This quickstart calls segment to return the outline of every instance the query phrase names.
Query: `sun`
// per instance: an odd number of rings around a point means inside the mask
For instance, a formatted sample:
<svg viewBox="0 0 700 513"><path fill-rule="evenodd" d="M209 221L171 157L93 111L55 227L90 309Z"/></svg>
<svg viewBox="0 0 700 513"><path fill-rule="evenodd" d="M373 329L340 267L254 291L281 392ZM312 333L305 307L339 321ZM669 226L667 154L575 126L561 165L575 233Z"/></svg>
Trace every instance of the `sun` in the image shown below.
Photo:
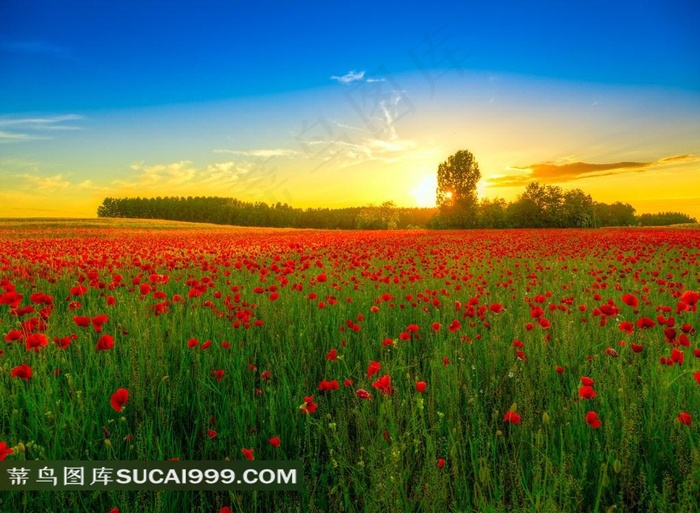
<svg viewBox="0 0 700 513"><path fill-rule="evenodd" d="M410 191L413 195L417 206L423 208L431 208L436 206L436 200L437 178L435 175L427 175Z"/></svg>

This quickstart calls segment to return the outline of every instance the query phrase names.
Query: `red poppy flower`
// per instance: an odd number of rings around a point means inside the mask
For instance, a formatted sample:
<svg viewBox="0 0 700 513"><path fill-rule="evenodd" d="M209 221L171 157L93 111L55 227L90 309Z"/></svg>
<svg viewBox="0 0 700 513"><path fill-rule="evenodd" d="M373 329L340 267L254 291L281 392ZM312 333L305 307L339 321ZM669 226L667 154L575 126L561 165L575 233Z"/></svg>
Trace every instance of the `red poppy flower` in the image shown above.
<svg viewBox="0 0 700 513"><path fill-rule="evenodd" d="M607 347L605 351L607 355L611 356L611 357L615 358L619 357L619 355L617 351L613 348L611 347Z"/></svg>
<svg viewBox="0 0 700 513"><path fill-rule="evenodd" d="M55 344L61 349L63 350L67 349L72 342L73 341L78 339L77 335L73 334L70 335L65 337L55 337L54 340Z"/></svg>
<svg viewBox="0 0 700 513"><path fill-rule="evenodd" d="M318 406L313 400L315 396L306 396L304 399L304 403L300 406L300 410L302 413L311 414L315 412Z"/></svg>
<svg viewBox="0 0 700 513"><path fill-rule="evenodd" d="M211 429L207 429L206 433L209 438L211 439L215 439L218 435L218 434L215 430Z"/></svg>
<svg viewBox="0 0 700 513"><path fill-rule="evenodd" d="M585 418L586 423L594 429L598 429L602 424L602 420L599 420L598 415L597 413L593 411L588 411Z"/></svg>
<svg viewBox="0 0 700 513"><path fill-rule="evenodd" d="M647 317L642 317L637 320L637 326L641 329L647 329L652 328L655 326L655 322L651 319Z"/></svg>
<svg viewBox="0 0 700 513"><path fill-rule="evenodd" d="M358 389L356 392L356 396L361 399L370 400L371 400L371 394L365 390L363 389Z"/></svg>
<svg viewBox="0 0 700 513"><path fill-rule="evenodd" d="M437 461L437 465L439 469L443 469L445 465L445 459L441 458L440 457Z"/></svg>
<svg viewBox="0 0 700 513"><path fill-rule="evenodd" d="M426 389L427 385L426 382L422 381L420 381L416 383L416 390L420 393L424 393Z"/></svg>
<svg viewBox="0 0 700 513"><path fill-rule="evenodd" d="M73 319L75 324L79 327L88 327L90 324L90 318L86 316L74 316Z"/></svg>
<svg viewBox="0 0 700 513"><path fill-rule="evenodd" d="M120 413L127 402L129 397L129 390L122 388L118 388L115 393L111 395L110 402L113 409Z"/></svg>
<svg viewBox="0 0 700 513"><path fill-rule="evenodd" d="M13 449L7 446L6 442L0 442L0 461L4 461L8 455L9 455L14 453Z"/></svg>
<svg viewBox="0 0 700 513"><path fill-rule="evenodd" d="M622 296L622 301L627 305L633 308L637 308L639 304L637 297L632 294L629 294L629 293Z"/></svg>
<svg viewBox="0 0 700 513"><path fill-rule="evenodd" d="M632 343L630 346L635 353L639 353L643 351L643 349L644 349L642 345Z"/></svg>
<svg viewBox="0 0 700 513"><path fill-rule="evenodd" d="M504 422L507 422L512 424L516 424L516 425L521 423L521 416L515 412L508 410L510 411L507 411L503 419Z"/></svg>
<svg viewBox="0 0 700 513"><path fill-rule="evenodd" d="M211 374L214 375L218 383L219 382L222 380L222 379L225 373L225 370L223 369L218 369L220 370L215 369L211 371Z"/></svg>
<svg viewBox="0 0 700 513"><path fill-rule="evenodd" d="M106 314L101 314L96 316L91 319L92 324L96 332L100 333L102 330L102 326L106 323L108 322L109 318Z"/></svg>
<svg viewBox="0 0 700 513"><path fill-rule="evenodd" d="M81 296L85 294L88 290L88 288L84 286L80 285L76 286L73 286L70 290L70 295L75 296Z"/></svg>
<svg viewBox="0 0 700 513"><path fill-rule="evenodd" d="M593 386L594 384L594 380L588 377L582 377L580 378L582 385L587 386Z"/></svg>
<svg viewBox="0 0 700 513"><path fill-rule="evenodd" d="M254 460L254 450L251 448L242 448L241 451L245 458L250 461Z"/></svg>
<svg viewBox="0 0 700 513"><path fill-rule="evenodd" d="M684 361L684 353L678 349L674 348L671 353L671 358L673 362L682 365Z"/></svg>
<svg viewBox="0 0 700 513"><path fill-rule="evenodd" d="M27 380L31 379L32 375L32 370L29 365L25 363L12 369L11 373L11 377L16 377Z"/></svg>
<svg viewBox="0 0 700 513"><path fill-rule="evenodd" d="M337 360L337 349L333 348L328 353L327 352L325 357L327 360L331 360L333 361Z"/></svg>
<svg viewBox="0 0 700 513"><path fill-rule="evenodd" d="M192 338L188 340L187 347L190 348L196 347L199 343L198 339Z"/></svg>
<svg viewBox="0 0 700 513"><path fill-rule="evenodd" d="M685 412L681 412L678 417L677 420L682 424L686 425L690 425L692 420L691 416L689 413Z"/></svg>
<svg viewBox="0 0 700 513"><path fill-rule="evenodd" d="M586 399L590 399L595 398L597 394L591 386L584 386L579 389L579 394L581 398Z"/></svg>
<svg viewBox="0 0 700 513"><path fill-rule="evenodd" d="M48 343L48 338L45 334L41 333L34 333L36 334L31 334L26 338L25 343L27 350L34 350L35 352L39 352L40 347L45 347Z"/></svg>
<svg viewBox="0 0 700 513"><path fill-rule="evenodd" d="M368 380L373 375L378 373L381 367L381 362L371 361L368 367L367 374L367 376Z"/></svg>
<svg viewBox="0 0 700 513"><path fill-rule="evenodd" d="M339 389L339 384L337 380L333 380L329 381L323 379L319 385L318 389L320 390L318 391L330 391Z"/></svg>
<svg viewBox="0 0 700 513"><path fill-rule="evenodd" d="M219 513L232 513L232 511L230 507L229 506L225 506L220 509Z"/></svg>
<svg viewBox="0 0 700 513"><path fill-rule="evenodd" d="M694 377L697 383L700 384L700 372L696 372L695 374L694 372Z"/></svg>
<svg viewBox="0 0 700 513"><path fill-rule="evenodd" d="M683 292L680 298L681 302L689 306L694 311L696 311L696 306L700 299L700 293L696 291L688 290Z"/></svg>
<svg viewBox="0 0 700 513"><path fill-rule="evenodd" d="M270 445L276 448L280 447L281 441L279 437L276 436L269 438L268 442Z"/></svg>
<svg viewBox="0 0 700 513"><path fill-rule="evenodd" d="M22 331L13 329L8 332L4 339L7 342L11 342L24 339L24 335Z"/></svg>
<svg viewBox="0 0 700 513"><path fill-rule="evenodd" d="M99 339L96 345L96 350L100 351L114 349L114 341L112 335L102 335Z"/></svg>
<svg viewBox="0 0 700 513"><path fill-rule="evenodd" d="M377 389L381 391L385 395L391 395L394 390L391 384L391 378L388 374L381 377L374 382L372 386Z"/></svg>
<svg viewBox="0 0 700 513"><path fill-rule="evenodd" d="M619 326L619 330L624 332L628 334L632 334L634 331L634 325L632 322L626 321L622 321Z"/></svg>
<svg viewBox="0 0 700 513"><path fill-rule="evenodd" d="M560 374L564 373L565 368L561 366L557 366L556 368L556 372Z"/></svg>

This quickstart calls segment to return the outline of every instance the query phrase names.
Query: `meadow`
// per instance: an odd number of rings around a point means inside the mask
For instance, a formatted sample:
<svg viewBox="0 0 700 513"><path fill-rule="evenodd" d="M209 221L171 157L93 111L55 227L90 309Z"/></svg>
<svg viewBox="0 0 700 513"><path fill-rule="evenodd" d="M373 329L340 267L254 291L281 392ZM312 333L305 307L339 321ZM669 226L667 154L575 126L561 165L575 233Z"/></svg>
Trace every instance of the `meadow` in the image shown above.
<svg viewBox="0 0 700 513"><path fill-rule="evenodd" d="M0 460L26 460L303 460L303 492L6 492L0 495L1 512L265 512L269 511L604 512L700 512L700 319L700 230L656 229L437 231L334 231L251 229L167 222L92 220L0 223L0 444Z"/></svg>

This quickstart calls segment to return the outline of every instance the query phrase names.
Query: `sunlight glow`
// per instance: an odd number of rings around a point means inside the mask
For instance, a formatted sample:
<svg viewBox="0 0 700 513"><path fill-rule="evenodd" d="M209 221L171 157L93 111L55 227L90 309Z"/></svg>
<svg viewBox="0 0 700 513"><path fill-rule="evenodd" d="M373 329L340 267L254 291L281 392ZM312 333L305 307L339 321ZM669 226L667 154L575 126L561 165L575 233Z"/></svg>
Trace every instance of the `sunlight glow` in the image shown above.
<svg viewBox="0 0 700 513"><path fill-rule="evenodd" d="M430 208L436 206L436 199L437 179L436 175L432 174L424 177L411 192L415 198L416 206L423 208Z"/></svg>

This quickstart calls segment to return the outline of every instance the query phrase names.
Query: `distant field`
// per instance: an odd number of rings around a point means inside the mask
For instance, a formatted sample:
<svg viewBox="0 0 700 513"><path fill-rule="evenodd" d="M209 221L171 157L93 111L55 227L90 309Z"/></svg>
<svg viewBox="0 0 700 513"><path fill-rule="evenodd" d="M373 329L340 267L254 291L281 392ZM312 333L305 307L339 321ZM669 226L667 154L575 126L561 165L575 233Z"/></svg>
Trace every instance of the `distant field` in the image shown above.
<svg viewBox="0 0 700 513"><path fill-rule="evenodd" d="M243 230L247 231L262 230L259 228L237 227L204 223L196 223L162 220L140 219L110 218L91 218L87 219L69 218L29 218L25 219L5 218L0 218L0 227L17 228L29 227L48 228L62 228L66 229L77 228L148 229L158 230L177 229L216 229Z"/></svg>
<svg viewBox="0 0 700 513"><path fill-rule="evenodd" d="M0 219L0 337L0 443L12 449L4 461L41 460L295 460L303 460L305 486L303 492L2 492L0 511L143 512L303 511L693 512L700 511L700 354L697 305L700 301L700 231L695 229L511 230L451 232L279 230L140 220L24 220Z"/></svg>

